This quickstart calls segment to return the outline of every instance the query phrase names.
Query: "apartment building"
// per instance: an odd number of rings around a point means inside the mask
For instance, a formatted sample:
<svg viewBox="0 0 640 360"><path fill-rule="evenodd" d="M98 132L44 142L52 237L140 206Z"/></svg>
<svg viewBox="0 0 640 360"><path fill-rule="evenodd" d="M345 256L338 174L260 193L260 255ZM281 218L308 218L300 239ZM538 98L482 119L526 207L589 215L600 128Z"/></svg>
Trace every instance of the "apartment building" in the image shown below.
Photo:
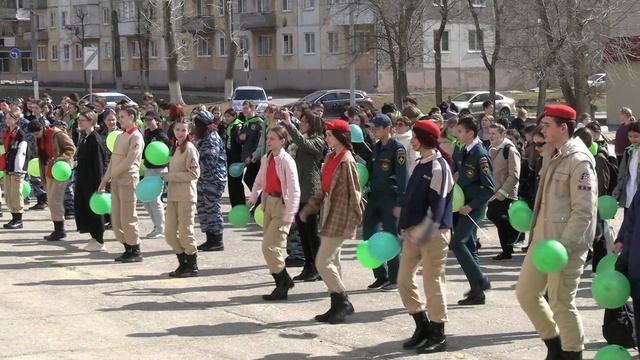
<svg viewBox="0 0 640 360"><path fill-rule="evenodd" d="M17 0L0 0L0 80L24 80L31 79L32 75L32 56L30 44L24 37L25 32L29 31L30 25L29 13L22 2ZM22 55L20 59L16 60L11 59L9 53L11 48L18 48L22 50Z"/></svg>

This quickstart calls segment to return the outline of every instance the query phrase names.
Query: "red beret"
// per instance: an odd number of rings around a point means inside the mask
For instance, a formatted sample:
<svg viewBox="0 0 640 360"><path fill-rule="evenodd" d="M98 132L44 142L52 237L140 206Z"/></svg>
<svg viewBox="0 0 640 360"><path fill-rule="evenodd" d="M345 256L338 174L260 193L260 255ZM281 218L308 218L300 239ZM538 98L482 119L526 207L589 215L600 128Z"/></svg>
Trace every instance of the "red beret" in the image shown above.
<svg viewBox="0 0 640 360"><path fill-rule="evenodd" d="M432 135L437 139L441 137L441 132L439 127L434 121L430 120L417 120L414 126L414 129L419 129L424 131Z"/></svg>
<svg viewBox="0 0 640 360"><path fill-rule="evenodd" d="M327 130L336 131L343 131L348 132L350 131L350 127L348 122L347 122L343 120L338 119L334 120L326 121L324 124Z"/></svg>
<svg viewBox="0 0 640 360"><path fill-rule="evenodd" d="M547 116L559 118L563 119L574 120L576 119L576 111L568 105L558 104L555 105L546 105L544 108L544 115Z"/></svg>

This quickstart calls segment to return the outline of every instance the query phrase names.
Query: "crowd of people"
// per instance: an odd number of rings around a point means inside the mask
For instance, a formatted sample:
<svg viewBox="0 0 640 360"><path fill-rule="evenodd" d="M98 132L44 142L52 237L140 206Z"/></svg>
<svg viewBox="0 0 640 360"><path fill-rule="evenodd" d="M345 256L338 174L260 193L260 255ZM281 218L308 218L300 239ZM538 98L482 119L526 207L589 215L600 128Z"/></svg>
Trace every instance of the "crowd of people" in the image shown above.
<svg viewBox="0 0 640 360"><path fill-rule="evenodd" d="M12 219L2 227L22 230L25 202L22 183L29 182L36 202L28 211L49 209L54 231L43 239L54 242L66 238L65 220L75 218L77 232L91 234L84 251L105 251L104 232L111 229L125 250L114 261L126 263L143 261L135 192L142 176L160 176L167 188L163 195L143 204L154 226L147 239L163 237L176 254L178 267L168 275L176 278L197 276L199 251L224 251L224 221L220 204L226 187L231 205L264 210L262 253L276 287L263 300L285 300L296 282L324 281L330 296L330 310L315 317L318 322L342 323L355 311L344 284L340 260L343 241L355 238L360 225L365 240L381 230L398 236L402 252L374 269L370 289L398 293L416 326L412 337L401 346L424 354L446 350L445 324L448 320L444 269L451 249L468 281L470 288L458 305L483 305L491 285L477 254L482 245L477 232L485 217L495 225L502 250L492 260L510 260L519 243L526 255L515 291L520 304L548 348L548 359L582 359L584 336L574 297L587 259L592 259L593 268L609 251L622 253L617 268L630 277L634 303L640 300L640 274L637 270L634 243L640 241L638 209L640 126L629 108L620 109L621 124L615 138L615 154L610 154L599 124L587 114L579 115L567 105L550 105L534 120L521 108L514 119L495 119L492 102L486 102L479 117L458 110L450 100L423 114L414 98L405 97L401 109L388 102L377 112L355 106L347 107L341 119L323 120L323 105L298 102L290 110L270 104L260 116L252 101L244 101L241 112L197 105L188 115L183 104L170 104L145 92L141 108L123 102L111 109L102 97L90 103L73 94L54 104L50 96L23 101L0 100L3 152L0 165L4 175L4 200ZM556 239L566 247L570 259L562 272L546 274L534 267L529 250L545 239ZM624 208L625 219L616 239L612 226L597 216L597 198L613 194ZM512 202L523 199L533 210L533 221L528 235L513 228L507 215ZM145 147L159 141L170 147L170 163L161 166L146 158ZM93 193L111 193L111 214L99 215L91 211L90 200ZM61 182L52 175L53 166L62 161L74 168L72 178ZM464 194L464 205L454 213L453 204L456 183ZM30 159L39 159L39 177L26 172ZM418 292L415 277L421 265L425 297ZM298 259L302 261L302 273L292 278L288 271ZM362 187L358 163L366 166L370 180ZM195 236L196 219L207 240L198 246ZM107 148L106 139L113 131L120 131L112 148ZM228 169L241 164L244 169L240 177Z"/></svg>

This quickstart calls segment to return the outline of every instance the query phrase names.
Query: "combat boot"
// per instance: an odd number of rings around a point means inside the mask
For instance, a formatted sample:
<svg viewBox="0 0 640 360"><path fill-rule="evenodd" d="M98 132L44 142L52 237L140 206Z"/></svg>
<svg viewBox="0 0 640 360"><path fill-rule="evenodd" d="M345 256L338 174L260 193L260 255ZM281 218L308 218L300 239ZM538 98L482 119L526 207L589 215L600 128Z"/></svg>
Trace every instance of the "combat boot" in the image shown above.
<svg viewBox="0 0 640 360"><path fill-rule="evenodd" d="M547 348L547 355L545 360L563 360L563 354L561 345L561 341L560 337L554 337L554 338L543 340Z"/></svg>
<svg viewBox="0 0 640 360"><path fill-rule="evenodd" d="M337 324L342 323L346 321L346 317L354 313L354 309L348 298L347 294L343 292L344 293L331 293L332 298L335 297L335 307L333 312L331 312L328 318L328 323L333 324Z"/></svg>
<svg viewBox="0 0 640 360"><path fill-rule="evenodd" d="M206 242L201 245L197 247L198 250L207 252L212 251L224 251L223 234L218 234L206 233Z"/></svg>
<svg viewBox="0 0 640 360"><path fill-rule="evenodd" d="M44 194L37 197L37 203L33 206L28 209L30 210L43 210L46 208L47 204L47 196L48 195Z"/></svg>
<svg viewBox="0 0 640 360"><path fill-rule="evenodd" d="M116 262L123 262L123 260L131 251L131 246L130 246L127 244L123 244L125 249L125 251L118 257L113 260Z"/></svg>
<svg viewBox="0 0 640 360"><path fill-rule="evenodd" d="M122 263L126 263L141 262L143 261L143 257L141 256L140 245L138 244L136 245L130 245L130 251L129 253L125 253L122 259Z"/></svg>
<svg viewBox="0 0 640 360"><path fill-rule="evenodd" d="M403 349L413 349L419 347L424 344L427 340L429 335L430 325L426 312L422 311L414 314L411 314L414 320L416 327L414 332L411 338L407 341L403 343Z"/></svg>
<svg viewBox="0 0 640 360"><path fill-rule="evenodd" d="M430 322L430 328L427 342L423 346L418 348L417 351L418 354L427 354L439 352L442 352L446 350L446 337L444 331L445 324L437 322Z"/></svg>
<svg viewBox="0 0 640 360"><path fill-rule="evenodd" d="M55 221L54 224L54 231L49 235L44 237L45 240L50 241L58 241L63 239L66 238L66 233L64 227L64 221Z"/></svg>
<svg viewBox="0 0 640 360"><path fill-rule="evenodd" d="M177 259L179 264L178 269L177 267L175 271L169 273L170 278L171 277L178 277L178 274L181 273L186 265L186 254L182 253L180 254L176 254Z"/></svg>
<svg viewBox="0 0 640 360"><path fill-rule="evenodd" d="M281 272L276 274L272 274L276 285L276 287L271 294L267 295L263 295L263 299L267 301L282 300L287 300L289 288L290 289L294 287L294 283L287 271L285 267Z"/></svg>
<svg viewBox="0 0 640 360"><path fill-rule="evenodd" d="M184 265L182 269L176 273L175 277L179 278L192 277L198 276L197 253L196 254L188 255L185 254L184 259Z"/></svg>
<svg viewBox="0 0 640 360"><path fill-rule="evenodd" d="M12 213L12 220L8 223L3 225L4 230L5 229L22 229L23 227L22 217L22 213Z"/></svg>
<svg viewBox="0 0 640 360"><path fill-rule="evenodd" d="M562 355L562 359L565 360L581 360L583 359L582 352L583 351L577 352L563 351Z"/></svg>

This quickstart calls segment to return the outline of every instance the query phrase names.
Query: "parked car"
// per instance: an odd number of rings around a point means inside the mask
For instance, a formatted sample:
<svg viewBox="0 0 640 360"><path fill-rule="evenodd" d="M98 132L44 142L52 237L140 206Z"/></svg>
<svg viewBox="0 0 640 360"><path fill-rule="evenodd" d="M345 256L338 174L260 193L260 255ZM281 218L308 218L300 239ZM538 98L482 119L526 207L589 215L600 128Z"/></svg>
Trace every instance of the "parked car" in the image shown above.
<svg viewBox="0 0 640 360"><path fill-rule="evenodd" d="M474 91L472 92L465 92L458 95L452 99L453 103L457 106L460 113L467 109L472 115L481 114L483 111L482 104L486 101L490 100L490 91ZM507 97L498 92L496 92L495 110L499 117L504 118L509 118L511 115L516 113L516 103L515 99Z"/></svg>
<svg viewBox="0 0 640 360"><path fill-rule="evenodd" d="M95 101L96 97L102 97L106 98L107 102L107 107L115 108L118 103L123 100L127 101L129 105L135 106L139 105L127 96L121 93L115 92L98 92L96 93L86 95L81 99L89 101L91 96L93 97L93 101Z"/></svg>
<svg viewBox="0 0 640 360"><path fill-rule="evenodd" d="M598 73L593 75L592 75L588 78L587 83L589 88L598 87L604 87L606 86L607 78L607 74L605 73Z"/></svg>
<svg viewBox="0 0 640 360"><path fill-rule="evenodd" d="M331 90L318 90L298 100L301 101L308 102L309 104L320 103L324 106L324 118L341 116L350 103L350 89L333 89ZM356 90L355 93L356 104L363 107L371 109L373 108L373 100L368 96L366 92L360 90ZM295 103L284 105L288 108L291 109Z"/></svg>
<svg viewBox="0 0 640 360"><path fill-rule="evenodd" d="M228 98L231 107L237 112L242 112L242 103L247 100L253 100L256 104L256 113L262 115L272 98L271 96L267 96L265 91L263 88L254 86L238 86L234 91L233 95Z"/></svg>

